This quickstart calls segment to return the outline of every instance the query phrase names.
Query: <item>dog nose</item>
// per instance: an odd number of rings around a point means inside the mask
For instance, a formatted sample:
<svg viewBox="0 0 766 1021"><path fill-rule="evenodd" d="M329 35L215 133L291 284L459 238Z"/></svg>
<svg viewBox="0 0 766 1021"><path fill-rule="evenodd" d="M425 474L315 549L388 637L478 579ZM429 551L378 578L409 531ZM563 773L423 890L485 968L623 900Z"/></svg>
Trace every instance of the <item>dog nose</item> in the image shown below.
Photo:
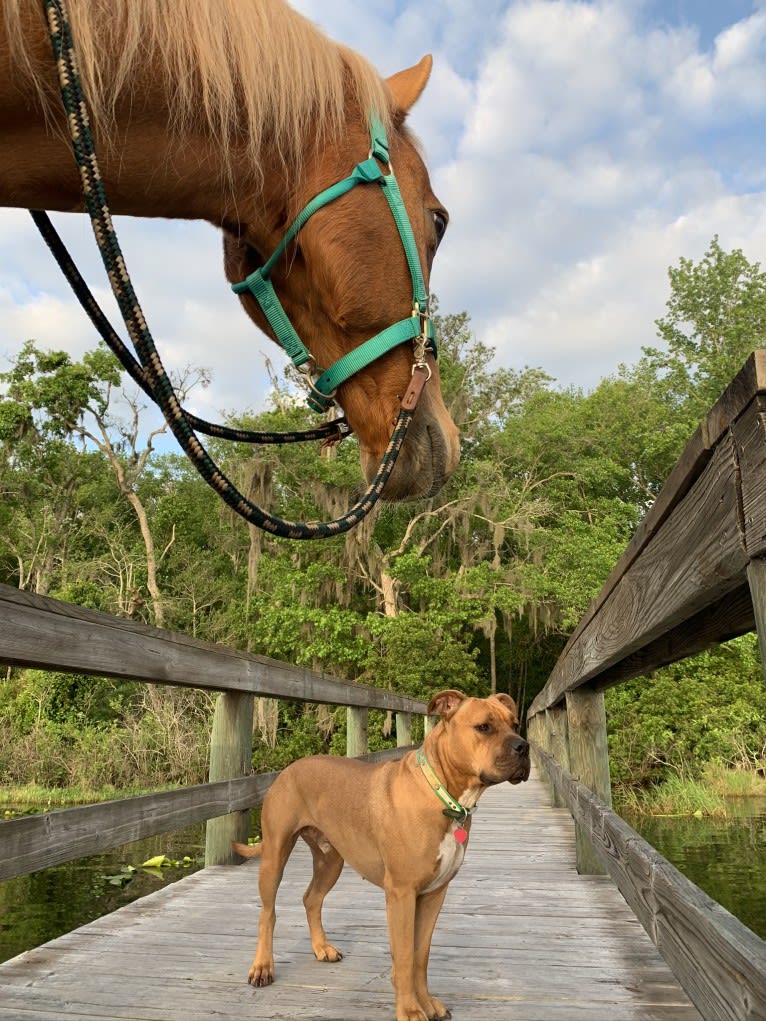
<svg viewBox="0 0 766 1021"><path fill-rule="evenodd" d="M511 739L511 748L518 756L523 757L528 756L529 752L529 743L521 737L516 736Z"/></svg>

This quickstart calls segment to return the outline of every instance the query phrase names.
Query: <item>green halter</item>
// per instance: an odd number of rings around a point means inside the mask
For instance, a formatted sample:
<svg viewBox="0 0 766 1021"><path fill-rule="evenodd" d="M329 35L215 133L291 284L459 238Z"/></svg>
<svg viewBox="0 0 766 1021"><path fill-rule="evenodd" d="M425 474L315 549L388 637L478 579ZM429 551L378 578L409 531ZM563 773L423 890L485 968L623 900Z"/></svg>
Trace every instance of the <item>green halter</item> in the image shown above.
<svg viewBox="0 0 766 1021"><path fill-rule="evenodd" d="M410 316L385 329L341 358L311 382L312 392L308 399L309 406L320 413L332 406L336 389L353 375L398 345L409 340L415 341L415 365L424 366L425 349L429 349L436 355L435 333L430 315L429 302L413 232L397 181L391 167L386 132L379 118L374 113L370 119L371 148L367 159L357 164L350 175L327 188L314 197L297 216L280 243L265 263L242 281L231 285L237 295L248 290L257 300L277 339L297 368L313 366L313 358L293 327L277 295L270 278L273 267L313 214L360 184L379 183L391 210L403 246L413 285L412 312ZM388 173L382 172L381 163L388 167Z"/></svg>

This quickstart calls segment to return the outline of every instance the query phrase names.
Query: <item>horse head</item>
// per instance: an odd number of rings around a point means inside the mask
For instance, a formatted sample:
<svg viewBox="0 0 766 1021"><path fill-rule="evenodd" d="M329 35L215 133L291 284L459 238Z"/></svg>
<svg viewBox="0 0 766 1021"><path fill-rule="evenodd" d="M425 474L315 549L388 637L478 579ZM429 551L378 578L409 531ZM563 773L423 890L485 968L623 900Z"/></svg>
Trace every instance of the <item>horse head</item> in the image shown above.
<svg viewBox="0 0 766 1021"><path fill-rule="evenodd" d="M356 187L313 215L271 270L270 277L283 308L321 371L378 333L409 316L412 310L412 282L399 231L380 187ZM232 284L250 276L279 244L297 209L347 174L370 150L369 114L350 101L347 123L339 136L311 148L296 187L286 188L277 171L266 176L260 208L248 222L224 223L225 271ZM409 218L426 288L433 258L447 225L448 215L432 190L426 168L405 122L406 115L425 87L431 70L430 56L386 80L390 98L389 155ZM341 384L336 397L359 440L362 469L368 481L373 478L389 439L413 369L413 349L410 343L398 345ZM442 399L437 363L429 355L430 376L384 496L388 500L412 499L434 495L454 471L459 459L459 435ZM239 296L249 316L268 334L275 336L256 299L247 291Z"/></svg>

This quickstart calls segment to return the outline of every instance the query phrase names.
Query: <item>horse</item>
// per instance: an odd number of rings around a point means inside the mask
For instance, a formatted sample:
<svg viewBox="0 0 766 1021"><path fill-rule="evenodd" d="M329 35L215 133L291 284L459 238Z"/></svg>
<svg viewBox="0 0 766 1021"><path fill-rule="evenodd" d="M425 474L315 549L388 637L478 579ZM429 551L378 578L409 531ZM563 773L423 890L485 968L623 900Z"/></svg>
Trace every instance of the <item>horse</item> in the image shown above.
<svg viewBox="0 0 766 1021"><path fill-rule="evenodd" d="M67 0L68 13L104 185L112 212L134 216L206 220L222 230L225 276L234 285L253 273L277 247L299 210L370 154L370 118L387 132L390 159L409 218L426 287L435 253L447 226L448 214L433 192L417 142L404 121L431 76L430 56L384 80L361 54L328 38L320 29L281 0L116 0L105 8L92 0ZM396 224L378 187L354 188L313 215L270 270L273 286L298 335L305 338L315 366L328 366L411 312L411 277ZM72 157L42 0L0 0L0 205L67 212L84 210L80 178ZM339 385L336 398L359 441L361 468L368 481L375 475L413 371L412 348L401 343ZM436 494L459 463L459 435L442 398L437 364L429 354L430 377L384 495L387 500L418 499ZM254 295L245 289L238 299L253 322L274 340L274 333Z"/></svg>

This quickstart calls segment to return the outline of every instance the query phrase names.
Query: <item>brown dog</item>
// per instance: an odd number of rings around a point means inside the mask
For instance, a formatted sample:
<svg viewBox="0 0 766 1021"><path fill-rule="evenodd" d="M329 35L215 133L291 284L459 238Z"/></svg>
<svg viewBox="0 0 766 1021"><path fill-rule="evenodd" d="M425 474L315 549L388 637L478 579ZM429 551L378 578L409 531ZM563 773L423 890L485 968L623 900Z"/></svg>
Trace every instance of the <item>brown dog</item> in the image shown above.
<svg viewBox="0 0 766 1021"><path fill-rule="evenodd" d="M449 883L463 862L471 822L470 814L486 787L506 781L519 784L530 776L529 745L519 734L515 701L503 694L485 699L471 698L456 690L439 692L430 702L427 713L442 717L417 753L412 751L399 760L375 764L321 755L297 761L285 769L267 793L262 810L263 843L251 847L234 843L235 849L245 857L261 856L259 887L262 904L258 944L248 981L255 986L269 985L274 980L273 937L276 895L286 862L299 835L313 851L313 876L304 898L313 952L319 961L339 962L343 954L328 941L321 920L322 903L347 861L361 876L385 890L397 1021L421 1021L451 1017L449 1010L427 990L427 967L433 930Z"/></svg>

